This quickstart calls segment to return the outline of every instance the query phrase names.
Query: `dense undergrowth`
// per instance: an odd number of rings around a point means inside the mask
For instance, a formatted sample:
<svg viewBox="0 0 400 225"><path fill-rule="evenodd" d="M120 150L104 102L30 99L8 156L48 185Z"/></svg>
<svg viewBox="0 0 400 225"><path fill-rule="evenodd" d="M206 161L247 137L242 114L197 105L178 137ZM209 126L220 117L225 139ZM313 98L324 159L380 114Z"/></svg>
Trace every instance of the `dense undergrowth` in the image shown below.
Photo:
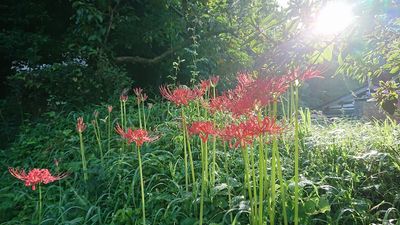
<svg viewBox="0 0 400 225"><path fill-rule="evenodd" d="M52 172L68 171L69 176L61 181L46 185L43 189L44 206L42 224L141 224L142 220L140 182L137 153L132 145L121 147L121 138L115 131L111 133L110 149L107 149L107 105L89 107L83 112L72 112L68 115L51 112L44 115L41 122L24 124L16 141L9 147L0 151L2 160L1 164L0 215L0 224L35 224L38 207L37 192L25 187L8 173L7 167L32 168L49 168ZM330 120L321 116L311 117L308 110L303 110L300 122L300 183L299 224L399 224L400 192L398 185L400 181L399 138L400 126L391 121L377 122L367 122L341 119ZM151 134L160 137L156 142L143 145L141 149L146 205L147 224L175 224L190 225L198 223L199 218L200 196L193 193L201 187L201 179L191 182L189 192L185 187L185 162L182 141L184 137L181 131L181 110L171 104L153 101L150 107L146 107L147 127ZM215 183L206 194L204 200L204 224L248 224L250 206L246 194L243 160L239 149L229 149L217 141L216 154ZM294 221L293 201L295 189L294 174L294 141L293 130L289 121L284 132L279 136L278 147L286 197L285 207L289 224ZM102 162L93 124L88 124L84 137L89 178L86 183L82 178L82 169L79 151L79 137L75 130L76 118L83 115L86 122L94 118L93 108L99 112L99 127L103 138L100 142L104 148L104 162ZM134 99L127 102L127 127L139 127L138 113ZM193 138L191 147L197 177L201 177L201 159L200 139ZM277 224L283 224L281 187L276 176L275 220ZM113 126L121 121L116 105L110 116ZM195 116L197 107L194 103L187 110L187 114ZM272 146L267 143L266 150L271 151ZM268 163L266 171L272 172Z"/></svg>

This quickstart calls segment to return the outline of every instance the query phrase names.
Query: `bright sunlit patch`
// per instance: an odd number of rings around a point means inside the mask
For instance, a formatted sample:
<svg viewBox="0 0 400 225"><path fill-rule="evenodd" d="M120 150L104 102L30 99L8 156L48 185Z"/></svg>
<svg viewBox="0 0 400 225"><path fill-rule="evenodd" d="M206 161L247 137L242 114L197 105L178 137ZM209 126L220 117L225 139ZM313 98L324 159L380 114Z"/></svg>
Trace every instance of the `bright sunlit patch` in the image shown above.
<svg viewBox="0 0 400 225"><path fill-rule="evenodd" d="M283 8L287 8L289 5L289 0L277 0L278 5Z"/></svg>
<svg viewBox="0 0 400 225"><path fill-rule="evenodd" d="M316 34L329 35L336 34L343 30L353 22L354 16L352 10L352 6L343 2L331 2L326 5L319 13L315 23L314 31Z"/></svg>

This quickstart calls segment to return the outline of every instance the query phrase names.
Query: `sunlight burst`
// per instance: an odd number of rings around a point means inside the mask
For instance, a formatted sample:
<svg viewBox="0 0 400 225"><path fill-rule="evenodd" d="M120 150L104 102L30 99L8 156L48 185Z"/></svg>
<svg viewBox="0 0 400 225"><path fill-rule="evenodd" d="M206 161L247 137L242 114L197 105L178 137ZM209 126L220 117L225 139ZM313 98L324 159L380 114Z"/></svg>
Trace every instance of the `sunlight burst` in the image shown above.
<svg viewBox="0 0 400 225"><path fill-rule="evenodd" d="M314 33L318 34L327 35L337 34L339 32L343 30L351 24L354 19L354 15L353 14L351 5L347 4L343 2L331 2L326 5L319 13L316 20L314 29Z"/></svg>

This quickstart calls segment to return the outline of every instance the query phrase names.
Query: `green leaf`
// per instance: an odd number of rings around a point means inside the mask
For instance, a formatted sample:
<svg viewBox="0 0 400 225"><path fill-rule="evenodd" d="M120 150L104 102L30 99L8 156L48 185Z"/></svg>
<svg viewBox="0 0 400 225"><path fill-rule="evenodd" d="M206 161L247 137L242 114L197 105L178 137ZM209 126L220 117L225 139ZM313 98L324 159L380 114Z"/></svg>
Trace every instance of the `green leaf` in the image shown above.
<svg viewBox="0 0 400 225"><path fill-rule="evenodd" d="M335 45L331 44L325 48L322 54L322 56L325 60L330 61L332 60L333 50L334 46Z"/></svg>
<svg viewBox="0 0 400 225"><path fill-rule="evenodd" d="M343 65L344 61L343 63L342 53L341 52L338 56L338 61L339 65Z"/></svg>
<svg viewBox="0 0 400 225"><path fill-rule="evenodd" d="M394 67L390 70L391 75L392 74L395 74L400 70L400 66L399 65Z"/></svg>
<svg viewBox="0 0 400 225"><path fill-rule="evenodd" d="M330 205L328 199L325 197L321 197L319 200L318 205L319 211L320 213L324 213L330 211L331 207L330 209Z"/></svg>

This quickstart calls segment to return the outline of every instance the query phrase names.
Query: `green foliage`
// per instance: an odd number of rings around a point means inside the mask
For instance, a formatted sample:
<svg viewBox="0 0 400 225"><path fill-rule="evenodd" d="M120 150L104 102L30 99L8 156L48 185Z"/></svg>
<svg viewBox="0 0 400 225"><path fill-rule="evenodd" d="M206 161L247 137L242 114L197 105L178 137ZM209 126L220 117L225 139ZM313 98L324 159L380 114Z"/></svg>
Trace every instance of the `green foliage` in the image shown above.
<svg viewBox="0 0 400 225"><path fill-rule="evenodd" d="M354 25L353 30L344 40L341 45L340 52L338 56L339 67L337 71L338 74L345 74L354 77L361 81L365 81L369 77L375 78L384 75L397 76L399 71L400 53L400 47L399 29L400 25L399 10L399 6L395 4L387 5L369 1L360 1L357 6L357 12L360 17L357 24Z"/></svg>
<svg viewBox="0 0 400 225"><path fill-rule="evenodd" d="M55 110L61 108L68 110L82 107L86 104L98 103L106 101L114 97L119 96L119 92L125 87L130 85L129 80L124 72L117 68L113 67L106 61L102 61L95 67L89 67L83 59L75 59L75 61L60 63L55 63L50 65L44 64L35 68L29 68L21 70L14 75L9 77L9 83L16 101L23 107L23 111L37 114L49 110Z"/></svg>
<svg viewBox="0 0 400 225"><path fill-rule="evenodd" d="M387 82L381 81L379 83L379 87L373 95L373 97L377 100L377 104L378 104L390 115L400 116L399 115L399 95L400 89L397 82L391 80L389 81L385 81Z"/></svg>

